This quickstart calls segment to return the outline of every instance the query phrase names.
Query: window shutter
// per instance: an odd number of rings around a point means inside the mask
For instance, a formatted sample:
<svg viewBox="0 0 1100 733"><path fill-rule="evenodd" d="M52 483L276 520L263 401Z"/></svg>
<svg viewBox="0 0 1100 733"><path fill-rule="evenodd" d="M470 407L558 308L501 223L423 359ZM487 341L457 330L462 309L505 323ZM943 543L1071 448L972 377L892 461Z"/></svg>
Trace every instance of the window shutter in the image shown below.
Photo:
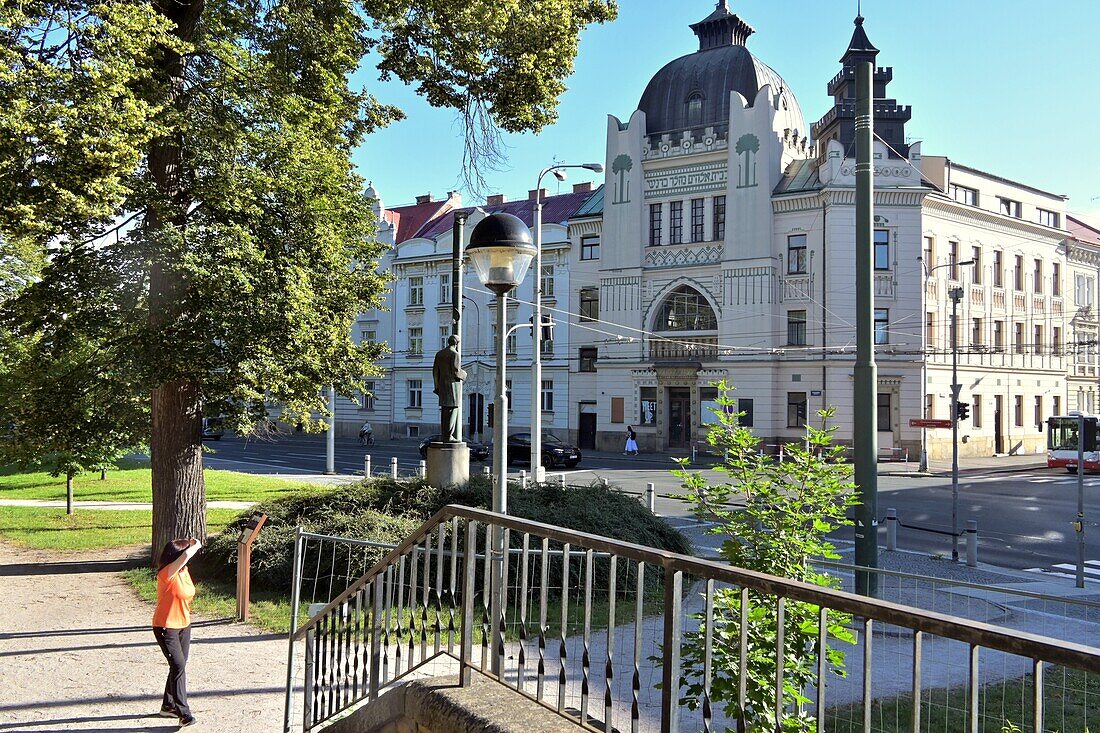
<svg viewBox="0 0 1100 733"><path fill-rule="evenodd" d="M625 406L625 399L622 397L611 397L611 423L616 423L620 424L624 422Z"/></svg>

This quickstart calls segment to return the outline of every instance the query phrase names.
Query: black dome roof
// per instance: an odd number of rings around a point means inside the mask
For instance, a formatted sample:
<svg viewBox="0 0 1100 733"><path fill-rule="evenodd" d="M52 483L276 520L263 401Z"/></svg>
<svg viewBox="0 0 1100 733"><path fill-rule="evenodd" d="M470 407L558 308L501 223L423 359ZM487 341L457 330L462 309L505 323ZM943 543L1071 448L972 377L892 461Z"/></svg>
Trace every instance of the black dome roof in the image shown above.
<svg viewBox="0 0 1100 733"><path fill-rule="evenodd" d="M714 12L704 20L691 26L700 41L700 50L674 60L664 66L649 82L639 102L639 109L647 114L647 134L651 135L670 131L709 126L723 126L729 122L730 91L738 91L751 105L762 86L770 85L775 92L786 91L785 101L797 120L802 118L797 102L778 73L752 55L744 44L753 29L729 11L726 2L722 0Z"/></svg>

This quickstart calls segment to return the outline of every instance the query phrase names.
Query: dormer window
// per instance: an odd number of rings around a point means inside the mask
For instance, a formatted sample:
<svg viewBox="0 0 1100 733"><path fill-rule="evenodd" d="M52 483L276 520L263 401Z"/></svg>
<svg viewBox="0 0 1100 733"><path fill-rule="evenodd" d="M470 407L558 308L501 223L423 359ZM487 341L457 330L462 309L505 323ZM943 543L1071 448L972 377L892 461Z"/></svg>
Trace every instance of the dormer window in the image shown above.
<svg viewBox="0 0 1100 733"><path fill-rule="evenodd" d="M702 125L704 99L701 92L697 91L690 94L686 101L688 126L694 127Z"/></svg>

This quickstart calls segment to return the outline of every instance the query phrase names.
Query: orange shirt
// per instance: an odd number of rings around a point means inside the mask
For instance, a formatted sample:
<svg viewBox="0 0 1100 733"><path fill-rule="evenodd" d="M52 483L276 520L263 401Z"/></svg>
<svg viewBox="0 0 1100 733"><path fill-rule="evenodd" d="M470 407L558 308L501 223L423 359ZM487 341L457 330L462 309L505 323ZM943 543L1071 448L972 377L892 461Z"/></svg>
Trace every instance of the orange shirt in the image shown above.
<svg viewBox="0 0 1100 733"><path fill-rule="evenodd" d="M181 571L173 576L169 576L167 567L157 573L157 601L152 621L154 627L181 629L190 626L190 607L196 591L188 570L185 566Z"/></svg>

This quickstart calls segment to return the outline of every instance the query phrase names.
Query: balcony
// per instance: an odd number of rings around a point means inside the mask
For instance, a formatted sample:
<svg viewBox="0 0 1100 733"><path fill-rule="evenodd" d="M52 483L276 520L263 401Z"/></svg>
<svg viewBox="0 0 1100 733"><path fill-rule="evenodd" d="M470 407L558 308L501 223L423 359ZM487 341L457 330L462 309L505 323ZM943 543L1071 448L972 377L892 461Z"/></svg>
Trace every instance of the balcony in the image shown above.
<svg viewBox="0 0 1100 733"><path fill-rule="evenodd" d="M984 306L985 302L985 288L981 285L970 285L970 301L973 306Z"/></svg>
<svg viewBox="0 0 1100 733"><path fill-rule="evenodd" d="M719 354L718 337L675 338L675 340L649 340L649 360L656 362L701 361L712 361L717 359Z"/></svg>
<svg viewBox="0 0 1100 733"><path fill-rule="evenodd" d="M884 273L878 271L874 276L874 296L881 298L896 299L896 279L893 272Z"/></svg>
<svg viewBox="0 0 1100 733"><path fill-rule="evenodd" d="M782 284L781 298L783 302L791 302L812 301L814 297L814 287L813 276L806 274L785 275L781 280Z"/></svg>

